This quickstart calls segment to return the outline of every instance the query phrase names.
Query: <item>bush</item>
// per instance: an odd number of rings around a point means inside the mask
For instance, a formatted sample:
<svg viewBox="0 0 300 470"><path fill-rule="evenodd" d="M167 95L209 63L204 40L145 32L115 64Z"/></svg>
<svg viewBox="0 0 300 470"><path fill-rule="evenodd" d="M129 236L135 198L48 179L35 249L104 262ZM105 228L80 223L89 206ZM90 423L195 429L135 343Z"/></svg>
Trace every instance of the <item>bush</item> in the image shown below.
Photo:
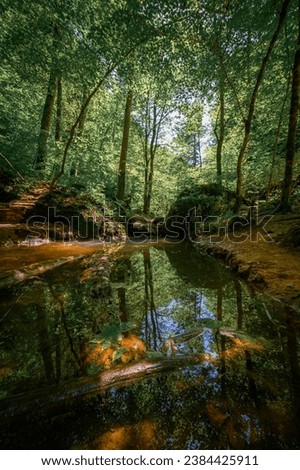
<svg viewBox="0 0 300 470"><path fill-rule="evenodd" d="M232 208L233 204L233 193L226 190L219 185L215 184L207 184L184 189L179 195L177 199L170 209L168 216L180 216L185 217L190 214L194 208L196 211L196 215L205 218L209 216L217 216Z"/></svg>

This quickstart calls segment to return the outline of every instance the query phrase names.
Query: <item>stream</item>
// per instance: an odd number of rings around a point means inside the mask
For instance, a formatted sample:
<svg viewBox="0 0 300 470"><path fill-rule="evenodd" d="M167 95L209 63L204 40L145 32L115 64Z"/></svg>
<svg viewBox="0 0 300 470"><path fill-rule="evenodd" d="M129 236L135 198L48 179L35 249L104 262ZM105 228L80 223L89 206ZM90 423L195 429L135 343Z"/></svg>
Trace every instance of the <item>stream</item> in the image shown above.
<svg viewBox="0 0 300 470"><path fill-rule="evenodd" d="M300 449L300 420L299 325L295 325L293 312L250 288L221 263L207 255L198 253L188 244L155 243L151 244L126 242L110 255L103 249L28 280L0 291L0 440L2 449ZM97 384L103 374L115 369L119 371L130 369L130 381L114 383L100 390ZM153 373L146 370L153 362L164 367ZM143 376L140 364L145 368Z"/></svg>

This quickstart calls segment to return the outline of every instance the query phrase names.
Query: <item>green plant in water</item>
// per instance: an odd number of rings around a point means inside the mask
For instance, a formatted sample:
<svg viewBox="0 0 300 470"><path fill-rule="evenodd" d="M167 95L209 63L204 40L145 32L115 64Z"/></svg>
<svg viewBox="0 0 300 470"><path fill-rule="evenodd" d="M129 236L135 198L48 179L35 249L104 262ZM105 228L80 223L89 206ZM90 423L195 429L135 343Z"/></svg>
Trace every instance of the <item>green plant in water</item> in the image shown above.
<svg viewBox="0 0 300 470"><path fill-rule="evenodd" d="M107 323L102 326L101 333L94 338L91 342L96 343L101 343L103 348L106 349L112 345L116 345L121 338L123 333L134 330L136 328L136 324L129 322L122 322L118 323Z"/></svg>

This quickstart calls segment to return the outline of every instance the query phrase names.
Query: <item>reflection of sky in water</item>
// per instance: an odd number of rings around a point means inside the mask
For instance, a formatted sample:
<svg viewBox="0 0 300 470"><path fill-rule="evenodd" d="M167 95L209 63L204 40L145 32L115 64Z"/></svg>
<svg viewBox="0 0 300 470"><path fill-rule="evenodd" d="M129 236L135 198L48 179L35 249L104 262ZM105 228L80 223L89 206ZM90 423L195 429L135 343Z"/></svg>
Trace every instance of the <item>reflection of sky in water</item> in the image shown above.
<svg viewBox="0 0 300 470"><path fill-rule="evenodd" d="M148 311L147 315L148 331L152 329L149 340L149 347L154 349L153 318L155 318L155 327L159 333L159 338L156 339L158 349L160 349L164 341L172 336L185 333L187 329L185 324L181 324L174 318L181 310L185 310L191 306L191 295L193 299L194 321L193 327L201 328L201 320L206 319L217 320L216 314L206 308L207 298L199 291L192 290L187 293L187 298L174 299L166 305L156 308L155 312ZM220 385L217 381L219 376L219 368L207 361L202 364L186 368L181 371L186 378L193 377L205 376L205 381L207 393L216 392L220 391ZM196 350L216 357L215 344L216 340L214 330L204 327L202 332L197 338L193 338L193 342L197 341L198 345ZM177 353L187 354L193 352L190 341L177 343ZM144 337L146 334L146 321L145 320L141 331Z"/></svg>
<svg viewBox="0 0 300 470"><path fill-rule="evenodd" d="M248 445L251 441L251 426L250 417L247 415L241 415L242 420L246 423L247 429L244 430L243 434L244 438Z"/></svg>
<svg viewBox="0 0 300 470"><path fill-rule="evenodd" d="M154 329L153 322L153 318L155 318L155 326L160 335L160 341L158 341L159 346L161 346L164 340L168 338L173 335L180 334L184 333L185 327L178 322L174 317L175 312L179 312L187 306L188 300L179 298L170 301L167 305L158 307L153 311L149 310L147 313L147 317L145 320L141 330L142 334L145 335L146 333L146 322L148 325L148 330ZM154 343L153 339L154 331L152 333L150 340L150 347L154 347Z"/></svg>
<svg viewBox="0 0 300 470"><path fill-rule="evenodd" d="M198 328L202 326L197 321L205 319L216 320L216 314L206 308L207 300L201 292L193 290L187 293L188 298L172 299L167 305L158 307L153 311L149 310L142 326L141 333L145 338L147 329L153 332L148 336L149 345L152 349L154 346L153 336L157 336L156 341L159 348L165 340L175 335L186 333L187 328L185 324L181 324L174 318L182 310L192 309L191 304L191 294L193 297L194 322L193 327ZM205 353L210 354L214 353L213 348L215 337L213 330L204 327L203 331L199 337L199 341L201 345L200 349ZM177 345L180 352L184 353L191 352L189 342L184 342ZM158 330L154 333L154 329Z"/></svg>

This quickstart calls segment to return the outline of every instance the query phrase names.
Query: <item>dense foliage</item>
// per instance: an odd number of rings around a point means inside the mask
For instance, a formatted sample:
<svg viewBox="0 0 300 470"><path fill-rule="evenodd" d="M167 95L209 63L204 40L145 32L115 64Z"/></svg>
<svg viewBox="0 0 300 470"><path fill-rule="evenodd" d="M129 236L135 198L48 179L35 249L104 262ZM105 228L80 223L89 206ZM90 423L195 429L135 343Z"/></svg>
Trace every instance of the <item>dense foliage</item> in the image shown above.
<svg viewBox="0 0 300 470"><path fill-rule="evenodd" d="M0 167L35 183L43 180L79 188L103 204L105 200L119 200L122 206L138 213L165 215L181 193L186 199L186 190L195 195L205 184L212 183L236 194L234 211L238 212L245 195L252 200L267 199L277 190L284 210L290 209L293 194L299 182L300 129L299 124L300 43L299 6L296 0L207 1L183 0L108 0L92 1L33 0L29 5L23 0L2 0L0 7L0 105ZM214 203L209 210L224 211L226 207L216 208Z"/></svg>

